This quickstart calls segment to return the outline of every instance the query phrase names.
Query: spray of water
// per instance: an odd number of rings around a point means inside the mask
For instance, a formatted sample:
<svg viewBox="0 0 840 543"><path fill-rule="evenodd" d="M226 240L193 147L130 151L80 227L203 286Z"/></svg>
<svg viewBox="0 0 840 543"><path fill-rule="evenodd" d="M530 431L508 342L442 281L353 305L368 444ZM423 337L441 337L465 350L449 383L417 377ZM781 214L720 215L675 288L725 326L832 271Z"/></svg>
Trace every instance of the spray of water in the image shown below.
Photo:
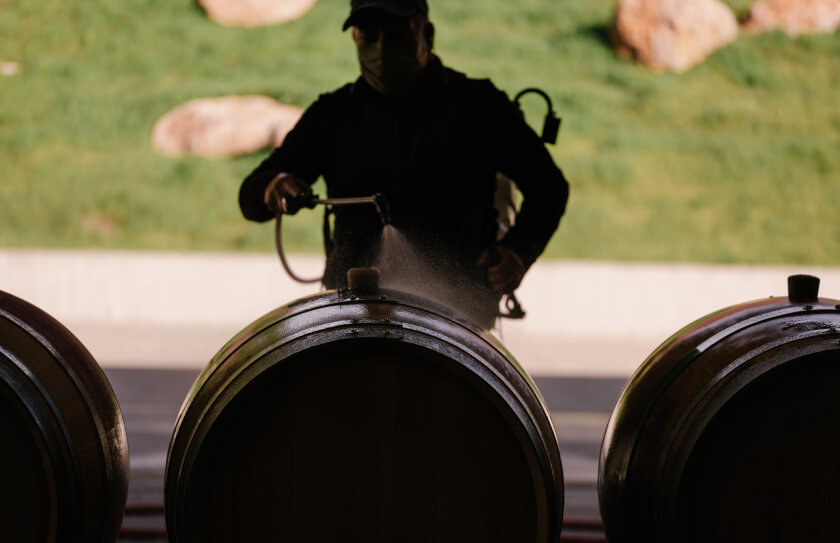
<svg viewBox="0 0 840 543"><path fill-rule="evenodd" d="M485 327L490 327L493 323L487 323L483 302L477 298L475 286L461 278L447 274L436 265L434 261L422 254L404 234L391 225L387 225L383 229L378 259L376 265L380 273L380 283L382 287L406 292L426 298L451 309L453 313L459 314Z"/></svg>

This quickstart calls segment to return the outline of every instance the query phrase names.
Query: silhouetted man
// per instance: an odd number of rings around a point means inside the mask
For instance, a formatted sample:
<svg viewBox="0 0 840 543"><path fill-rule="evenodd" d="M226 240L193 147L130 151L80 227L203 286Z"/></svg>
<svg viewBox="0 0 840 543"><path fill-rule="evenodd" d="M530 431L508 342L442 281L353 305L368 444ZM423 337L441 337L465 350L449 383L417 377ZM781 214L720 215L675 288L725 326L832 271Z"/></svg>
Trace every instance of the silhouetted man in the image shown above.
<svg viewBox="0 0 840 543"><path fill-rule="evenodd" d="M434 297L465 313L483 327L493 327L501 294L514 292L528 268L544 249L563 215L568 197L568 184L535 133L526 125L517 107L488 80L474 80L446 67L432 52L434 32L425 0L353 0L344 29L351 28L362 75L357 80L319 98L307 110L281 146L244 180L240 192L240 205L245 218L264 222L287 210L287 198L310 192L310 185L323 175L330 198L368 196L382 192L390 205L392 224L422 257L423 265L450 289ZM383 226L373 206L336 206L333 237L326 240L327 261L323 284L328 288L345 287L347 268L377 265ZM514 180L524 199L510 230L500 237L494 200L497 171Z"/></svg>

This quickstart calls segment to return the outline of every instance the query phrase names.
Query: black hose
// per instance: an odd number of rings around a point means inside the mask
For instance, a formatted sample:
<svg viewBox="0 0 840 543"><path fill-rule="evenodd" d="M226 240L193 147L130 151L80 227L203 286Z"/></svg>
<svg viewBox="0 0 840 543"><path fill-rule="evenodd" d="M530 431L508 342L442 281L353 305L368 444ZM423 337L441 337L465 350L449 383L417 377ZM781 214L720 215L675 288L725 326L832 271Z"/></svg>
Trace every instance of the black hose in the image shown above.
<svg viewBox="0 0 840 543"><path fill-rule="evenodd" d="M278 213L276 218L275 227L275 245L281 264L289 276L294 280L300 283L309 284L319 282L323 282L323 273L320 277L314 278L302 278L293 272L286 259L282 244L282 213Z"/></svg>
<svg viewBox="0 0 840 543"><path fill-rule="evenodd" d="M315 195L308 193L287 200L286 209L287 214L292 214L304 207L311 209L320 204L329 206L342 205L373 204L376 208L383 226L390 224L390 211L387 200L381 193L366 197L332 198L320 199ZM276 217L275 230L275 245L279 258L284 269L293 280L305 284L323 282L324 276L316 278L302 278L293 272L286 259L282 244L282 213L278 213ZM324 233L325 244L329 239L329 225L325 214Z"/></svg>

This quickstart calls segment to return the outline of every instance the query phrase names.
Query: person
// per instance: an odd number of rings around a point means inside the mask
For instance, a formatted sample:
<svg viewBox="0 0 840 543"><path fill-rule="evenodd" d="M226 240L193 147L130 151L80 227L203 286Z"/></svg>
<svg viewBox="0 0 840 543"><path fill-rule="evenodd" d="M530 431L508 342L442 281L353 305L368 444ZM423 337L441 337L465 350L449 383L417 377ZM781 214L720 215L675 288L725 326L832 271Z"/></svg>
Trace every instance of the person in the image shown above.
<svg viewBox="0 0 840 543"><path fill-rule="evenodd" d="M240 209L246 219L263 222L290 210L291 199L311 193L311 185L322 175L330 198L369 196L380 192L388 202L392 225L422 257L424 267L459 294L461 302L448 301L482 327L491 328L497 315L501 294L514 292L557 228L568 202L569 184L533 130L527 125L518 107L488 80L474 79L445 66L433 50L435 33L426 0L351 0L351 10L342 30L351 28L362 75L355 81L317 98L282 142L242 183L239 196ZM376 265L383 239L383 226L373 206L334 206L332 236L325 239L326 263L323 285L329 289L346 287L346 270ZM497 172L514 181L523 198L512 226L500 237L494 202Z"/></svg>

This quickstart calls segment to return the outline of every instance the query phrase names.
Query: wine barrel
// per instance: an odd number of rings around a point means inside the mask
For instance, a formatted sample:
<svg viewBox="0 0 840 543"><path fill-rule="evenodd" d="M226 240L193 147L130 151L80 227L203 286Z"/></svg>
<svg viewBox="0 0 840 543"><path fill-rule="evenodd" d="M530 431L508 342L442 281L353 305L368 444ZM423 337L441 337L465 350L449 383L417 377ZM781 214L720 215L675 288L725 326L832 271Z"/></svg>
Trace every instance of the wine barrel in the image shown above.
<svg viewBox="0 0 840 543"><path fill-rule="evenodd" d="M128 486L128 447L122 415L110 385L98 364L77 338L56 320L34 305L0 290L0 433L3 437L0 476L2 487L0 494L0 541L23 543L61 542L115 542L122 521Z"/></svg>
<svg viewBox="0 0 840 543"><path fill-rule="evenodd" d="M608 539L612 542L654 542L840 541L840 518L837 514L837 492L840 480L840 301L818 298L818 279L810 276L789 277L789 296L743 303L708 315L675 334L652 353L626 384L611 415L602 445L598 482L600 510Z"/></svg>
<svg viewBox="0 0 840 543"><path fill-rule="evenodd" d="M534 383L496 339L423 299L375 287L326 292L295 301L262 317L231 340L212 360L192 387L178 418L169 449L165 479L166 528L172 542L261 541L389 542L394 541L558 541L563 511L563 482L559 448L547 409Z"/></svg>

